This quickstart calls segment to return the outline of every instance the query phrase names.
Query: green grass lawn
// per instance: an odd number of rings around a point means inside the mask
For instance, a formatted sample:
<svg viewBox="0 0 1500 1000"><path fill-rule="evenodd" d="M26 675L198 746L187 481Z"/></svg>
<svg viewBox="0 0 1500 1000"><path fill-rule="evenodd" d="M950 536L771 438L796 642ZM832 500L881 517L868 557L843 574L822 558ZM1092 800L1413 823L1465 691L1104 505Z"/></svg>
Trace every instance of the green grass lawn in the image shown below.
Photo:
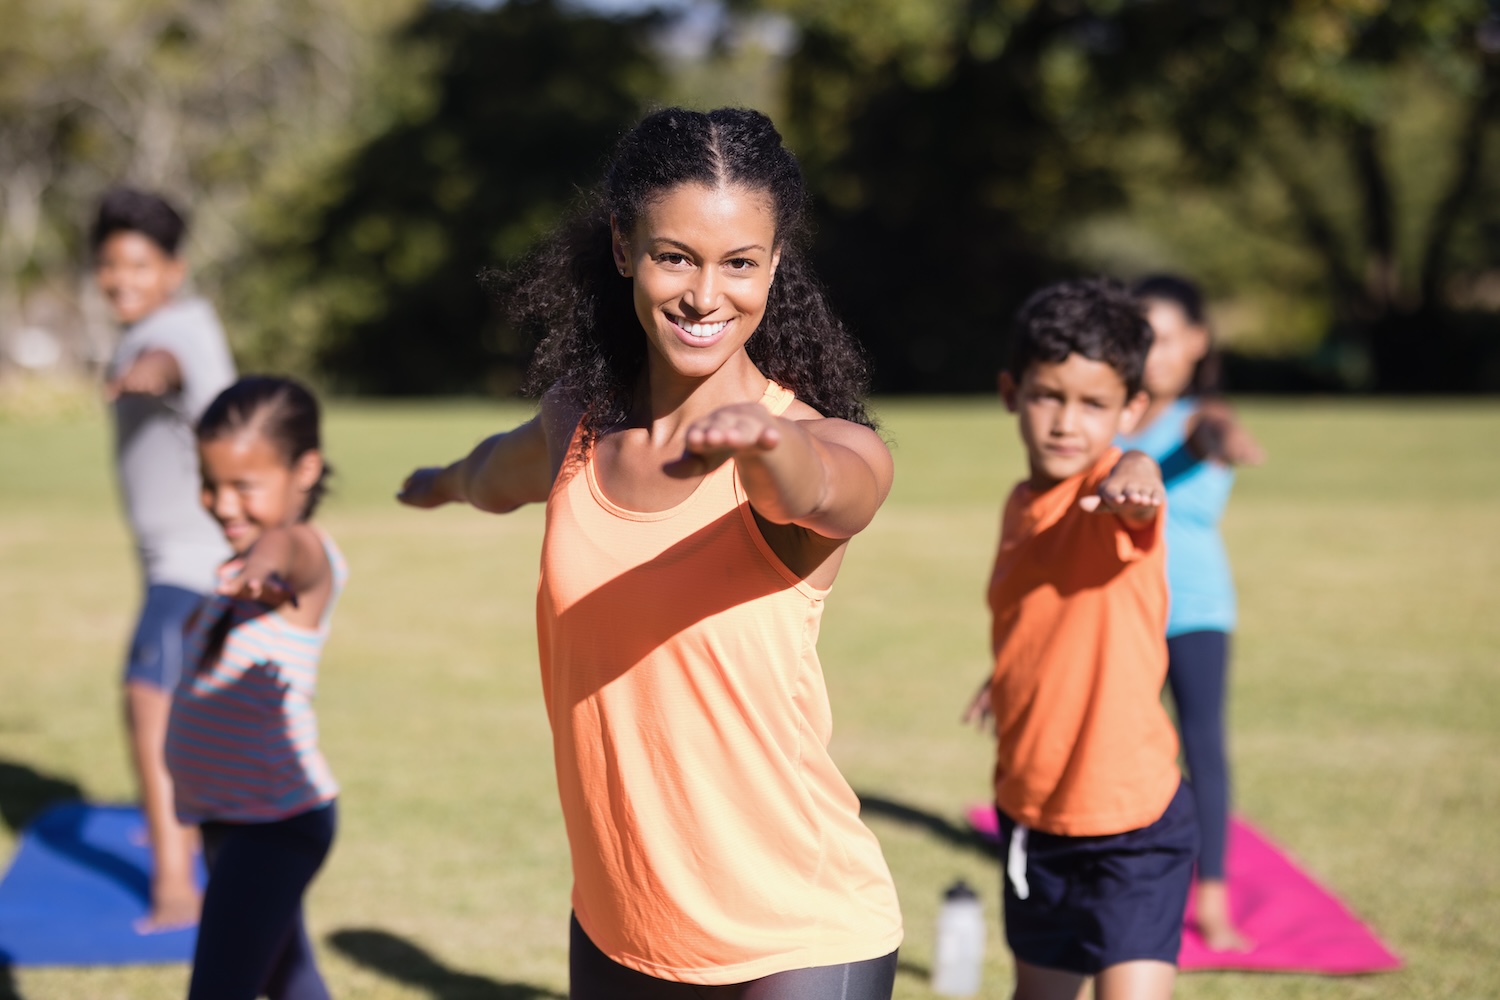
<svg viewBox="0 0 1500 1000"><path fill-rule="evenodd" d="M1344 980L1287 975L1192 974L1181 979L1179 997L1489 997L1500 995L1500 604L1500 404L1246 403L1243 414L1272 454L1268 466L1242 474L1226 527L1243 603L1233 676L1231 743L1239 808L1347 899L1408 961L1404 972ZM398 508L390 496L412 465L456 457L487 432L515 423L522 408L478 405L335 406L325 436L338 479L322 520L348 554L353 574L325 657L319 702L325 750L343 785L340 838L308 904L325 972L337 997L521 1000L565 993L569 874L535 660L533 610L541 511L494 517L458 509L421 513ZM998 867L962 835L962 807L986 796L991 745L956 719L987 666L984 592L1002 495L1023 470L1013 424L989 401L890 402L880 407L898 459L896 489L874 526L855 542L826 613L821 650L836 713L835 752L884 847L901 893L908 931L896 996L924 997L939 892L958 875L981 887L992 925L986 996L1008 996L1008 963L995 917ZM47 796L72 792L107 802L131 797L118 702L119 664L139 595L132 554L115 504L102 416L0 421L0 853L8 857L18 822ZM187 969L16 970L13 990L28 1000L98 1000L181 996Z"/></svg>

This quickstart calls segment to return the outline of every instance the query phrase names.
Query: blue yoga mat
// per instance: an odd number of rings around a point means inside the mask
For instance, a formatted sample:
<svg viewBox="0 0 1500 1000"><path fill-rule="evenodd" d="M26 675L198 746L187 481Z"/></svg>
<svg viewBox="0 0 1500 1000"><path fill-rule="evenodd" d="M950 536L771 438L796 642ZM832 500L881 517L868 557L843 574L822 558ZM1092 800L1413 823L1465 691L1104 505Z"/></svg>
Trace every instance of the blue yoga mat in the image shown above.
<svg viewBox="0 0 1500 1000"><path fill-rule="evenodd" d="M137 933L134 923L149 912L150 854L144 843L144 819L136 807L67 802L46 809L23 829L16 854L0 885L0 966L114 965L190 961L196 937L196 928L148 934ZM201 864L198 874L200 886L204 878Z"/></svg>

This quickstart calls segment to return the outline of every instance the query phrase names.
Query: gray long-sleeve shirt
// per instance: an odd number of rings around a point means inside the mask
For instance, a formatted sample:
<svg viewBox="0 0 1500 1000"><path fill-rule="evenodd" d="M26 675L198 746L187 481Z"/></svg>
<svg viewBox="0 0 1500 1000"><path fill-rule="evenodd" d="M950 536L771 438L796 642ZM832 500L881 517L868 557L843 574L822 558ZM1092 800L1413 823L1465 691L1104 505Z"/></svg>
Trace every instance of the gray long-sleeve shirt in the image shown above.
<svg viewBox="0 0 1500 1000"><path fill-rule="evenodd" d="M211 306L201 298L189 297L171 301L126 330L109 366L108 377L117 377L143 352L157 348L173 354L181 373L181 388L164 396L122 395L113 404L118 482L126 516L134 535L147 584L169 584L201 592L212 589L216 567L230 554L219 527L201 506L199 471L194 426L206 406L235 379L235 370L221 324Z"/></svg>

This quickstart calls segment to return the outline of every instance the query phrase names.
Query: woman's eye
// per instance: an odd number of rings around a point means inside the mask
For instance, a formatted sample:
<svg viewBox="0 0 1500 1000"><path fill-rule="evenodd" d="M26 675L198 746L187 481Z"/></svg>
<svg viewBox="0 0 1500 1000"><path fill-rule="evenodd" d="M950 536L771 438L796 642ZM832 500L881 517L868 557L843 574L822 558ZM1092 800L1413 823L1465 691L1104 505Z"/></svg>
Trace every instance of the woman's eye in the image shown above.
<svg viewBox="0 0 1500 1000"><path fill-rule="evenodd" d="M734 258L726 262L726 266L732 270L748 270L756 266L755 262L747 258Z"/></svg>
<svg viewBox="0 0 1500 1000"><path fill-rule="evenodd" d="M656 260L661 263L671 266L679 266L687 264L687 258L681 253L670 252L657 255Z"/></svg>

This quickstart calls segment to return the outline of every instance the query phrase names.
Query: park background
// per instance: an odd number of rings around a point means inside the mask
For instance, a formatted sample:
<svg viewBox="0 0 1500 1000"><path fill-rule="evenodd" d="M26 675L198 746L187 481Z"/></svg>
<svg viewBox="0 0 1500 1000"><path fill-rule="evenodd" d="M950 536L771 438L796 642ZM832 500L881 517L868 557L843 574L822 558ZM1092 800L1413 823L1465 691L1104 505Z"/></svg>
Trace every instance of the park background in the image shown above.
<svg viewBox="0 0 1500 1000"><path fill-rule="evenodd" d="M955 721L985 665L984 585L1003 493L1022 470L1012 428L988 393L1013 308L1040 283L1065 275L1179 269L1202 280L1244 416L1272 461L1242 476L1225 526L1243 602L1230 710L1238 806L1368 918L1409 962L1404 972L1355 980L1200 973L1183 980L1183 997L1485 997L1500 994L1500 676L1500 560L1500 331L1500 5L1474 0L726 0L722 3L424 3L417 0L0 0L0 705L0 850L54 797L129 798L116 680L139 585L110 480L109 433L94 382L116 336L91 288L85 232L98 193L118 179L170 192L191 211L193 280L222 313L242 369L299 373L332 399L327 448L340 476L325 517L356 572L327 657L319 705L326 747L345 788L342 838L311 898L312 922L337 996L530 999L564 991L567 870L531 636L539 512L497 518L397 510L390 495L412 465L448 459L528 412L514 396L529 349L477 275L515 262L597 176L615 137L649 106L751 104L774 115L806 171L815 200L817 264L835 303L872 353L880 413L899 465L892 501L852 553L828 612L822 648L837 717L834 748L891 860L909 925L898 996L922 997L940 889L959 874L982 888L992 921L989 994L1000 995L1007 967L994 918L999 872L962 828L962 807L986 795L989 746ZM34 999L174 996L187 974L178 968L0 972L0 994Z"/></svg>

